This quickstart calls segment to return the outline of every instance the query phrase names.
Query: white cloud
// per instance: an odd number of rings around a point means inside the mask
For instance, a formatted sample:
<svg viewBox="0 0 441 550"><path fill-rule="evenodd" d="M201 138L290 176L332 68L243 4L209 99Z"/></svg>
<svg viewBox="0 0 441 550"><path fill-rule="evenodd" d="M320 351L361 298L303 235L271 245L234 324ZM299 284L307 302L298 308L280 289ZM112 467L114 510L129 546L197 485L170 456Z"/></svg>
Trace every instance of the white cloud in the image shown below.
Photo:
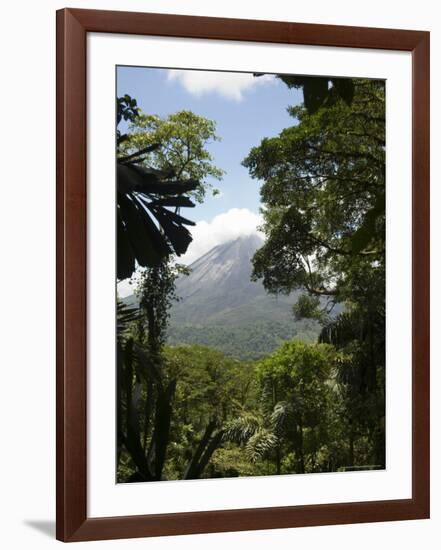
<svg viewBox="0 0 441 550"><path fill-rule="evenodd" d="M247 236L253 234L259 234L263 239L263 234L256 228L262 224L262 216L255 213L245 208L234 208L216 216L210 222L204 221L197 222L195 226L189 228L193 238L185 255L175 258L178 263L189 265L214 247L242 236ZM130 284L130 280L126 279L118 283L118 294L120 298L133 294L135 286Z"/></svg>
<svg viewBox="0 0 441 550"><path fill-rule="evenodd" d="M135 289L135 286L131 284L131 279L125 279L117 283L117 289L118 297L120 298L124 298L133 294Z"/></svg>
<svg viewBox="0 0 441 550"><path fill-rule="evenodd" d="M190 94L198 96L209 93L216 93L228 99L240 102L243 98L243 93L255 87L274 82L274 77L271 75L265 75L257 77L250 73L240 73L207 71L185 70L168 70L168 81L178 81Z"/></svg>
<svg viewBox="0 0 441 550"><path fill-rule="evenodd" d="M256 228L262 224L262 217L245 208L234 208L214 217L210 222L204 221L197 222L196 226L190 228L193 239L185 255L177 258L177 262L189 265L211 249L216 246L239 237L254 234L258 234L263 237L263 236Z"/></svg>

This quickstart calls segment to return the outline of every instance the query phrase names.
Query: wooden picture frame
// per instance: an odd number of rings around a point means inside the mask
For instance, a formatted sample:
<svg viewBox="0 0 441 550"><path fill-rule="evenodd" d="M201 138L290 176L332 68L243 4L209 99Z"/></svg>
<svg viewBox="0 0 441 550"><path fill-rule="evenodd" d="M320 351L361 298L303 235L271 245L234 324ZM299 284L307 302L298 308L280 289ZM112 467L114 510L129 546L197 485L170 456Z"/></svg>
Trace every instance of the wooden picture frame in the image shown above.
<svg viewBox="0 0 441 550"><path fill-rule="evenodd" d="M56 537L63 541L76 541L293 527L428 518L429 514L429 32L320 25L298 23L72 9L57 11L57 346L57 468ZM86 251L86 35L91 32L309 45L406 51L412 53L412 144L412 404L412 499L212 511L101 518L88 518L87 511L86 345L86 272L87 268Z"/></svg>

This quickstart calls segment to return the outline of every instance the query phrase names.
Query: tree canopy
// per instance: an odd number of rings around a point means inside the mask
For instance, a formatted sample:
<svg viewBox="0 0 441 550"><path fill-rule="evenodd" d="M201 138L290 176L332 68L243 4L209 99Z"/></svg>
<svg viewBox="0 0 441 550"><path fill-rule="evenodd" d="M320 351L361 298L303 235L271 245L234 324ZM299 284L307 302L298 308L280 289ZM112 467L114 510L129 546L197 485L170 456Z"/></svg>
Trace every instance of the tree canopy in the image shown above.
<svg viewBox="0 0 441 550"><path fill-rule="evenodd" d="M294 307L296 318L308 317L319 320L324 325L319 341L331 344L343 354L336 373L340 394L340 414L349 436L350 464L354 464L354 446L362 436L367 438L367 459L376 464L384 464L385 308L385 81L353 79L351 98L344 96L333 81L327 84L328 96L309 108L305 104L289 109L294 124L275 137L265 139L251 150L244 163L253 177L263 181L261 192L266 242L253 258L254 278L261 278L268 292L289 294L295 289L306 289L307 294L301 295ZM336 303L344 310L338 316L332 313ZM287 85L297 85L295 79Z"/></svg>
<svg viewBox="0 0 441 550"><path fill-rule="evenodd" d="M148 149L142 161L153 168L170 175L179 180L197 182L196 188L188 194L198 202L202 202L210 189L215 195L218 191L213 187L212 180L221 180L224 172L214 164L213 159L207 148L210 142L219 141L219 137L216 133L216 123L208 119L187 110L183 110L169 115L163 118L157 115L140 113L130 122L128 138L121 144L121 153L126 154ZM159 144L158 148L150 149L154 144Z"/></svg>
<svg viewBox="0 0 441 550"><path fill-rule="evenodd" d="M207 189L212 187L208 177L221 179L223 172L214 165L206 147L209 141L217 139L214 122L187 111L180 112L163 119L154 115L144 115L139 108L135 99L126 95L117 99L117 233L118 248L117 275L120 280L130 277L134 273L136 266L147 267L158 266L173 254L179 256L185 253L192 239L191 234L186 226L195 225L192 221L179 214L180 208L196 206L192 199L199 202L203 201ZM118 126L123 121L129 124L128 133L122 133Z"/></svg>
<svg viewBox="0 0 441 550"><path fill-rule="evenodd" d="M295 289L306 288L311 295L333 297L334 301L343 301L347 296L352 274L356 277L366 270L384 270L385 244L385 120L384 83L380 81L356 80L352 104L339 100L310 114L304 106L289 108L295 123L273 138L265 138L260 145L252 149L244 161L252 177L263 181L261 192L266 242L254 257L254 273L256 278L262 277L265 287L271 292L290 292Z"/></svg>
<svg viewBox="0 0 441 550"><path fill-rule="evenodd" d="M235 333L202 326L192 345L181 345L185 325L178 330L169 326L169 310L176 297L175 279L187 271L175 259L186 251L192 237L186 226L194 223L181 215L181 209L201 203L223 174L209 152L209 143L218 139L215 122L185 110L162 117L142 113L130 95L118 99L118 277L132 274L136 264L143 267L137 279L138 308L131 308L118 302L117 342L118 392L118 481L127 482L318 472L385 467L385 86L383 81L278 75L288 87L303 89L304 104L289 108L292 125L254 146L242 163L260 183L265 242L253 258L253 279L262 281L268 293L283 293L293 300L293 316L305 322L305 333L289 332L291 340L281 344L275 326L252 331L230 327ZM228 340L228 357L214 347L221 339ZM313 342L309 326L320 327L321 333ZM247 341L253 353L242 344L240 338ZM174 338L167 338L167 330L174 330Z"/></svg>

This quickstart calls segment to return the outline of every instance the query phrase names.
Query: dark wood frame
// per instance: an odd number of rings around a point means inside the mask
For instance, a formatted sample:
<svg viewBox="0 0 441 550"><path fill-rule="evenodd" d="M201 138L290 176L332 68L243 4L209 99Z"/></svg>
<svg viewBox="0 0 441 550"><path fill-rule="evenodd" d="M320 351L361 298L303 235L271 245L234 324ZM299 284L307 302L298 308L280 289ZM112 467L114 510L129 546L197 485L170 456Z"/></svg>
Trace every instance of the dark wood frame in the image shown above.
<svg viewBox="0 0 441 550"><path fill-rule="evenodd" d="M240 20L185 16L71 9L57 11L57 463L56 536L61 541L73 541L231 531L428 518L429 511L429 32L349 27L252 20ZM408 51L412 53L413 76L412 229L412 353L413 385L412 498L404 500L229 510L101 518L87 518L86 419L86 230L86 36L88 32L115 33L311 45Z"/></svg>

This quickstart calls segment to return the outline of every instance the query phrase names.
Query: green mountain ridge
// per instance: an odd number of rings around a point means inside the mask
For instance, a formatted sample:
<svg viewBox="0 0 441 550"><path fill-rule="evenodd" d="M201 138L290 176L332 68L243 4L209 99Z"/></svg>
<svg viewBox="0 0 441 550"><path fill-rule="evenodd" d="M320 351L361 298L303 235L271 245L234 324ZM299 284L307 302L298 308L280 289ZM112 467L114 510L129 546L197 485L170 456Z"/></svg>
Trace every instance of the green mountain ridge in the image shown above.
<svg viewBox="0 0 441 550"><path fill-rule="evenodd" d="M293 316L292 307L301 292L294 292L289 295L271 295L266 292L261 282L251 280L252 268L251 260L263 241L257 234L251 234L216 246L190 265L191 274L178 278L176 285L176 293L179 299L171 308L168 332L168 343L172 345L191 344L206 345L220 350L230 357L249 360L258 359L270 353L286 340L297 339L309 342L316 341L320 328L316 321L306 320L296 321ZM136 297L132 295L123 300L128 304L137 305Z"/></svg>
<svg viewBox="0 0 441 550"><path fill-rule="evenodd" d="M261 322L239 325L179 325L171 324L168 333L168 343L172 345L193 344L203 345L220 350L227 356L243 360L256 360L264 357L281 345L284 341L296 339L308 342L312 342L317 339L318 325L312 321L303 321L299 323Z"/></svg>

